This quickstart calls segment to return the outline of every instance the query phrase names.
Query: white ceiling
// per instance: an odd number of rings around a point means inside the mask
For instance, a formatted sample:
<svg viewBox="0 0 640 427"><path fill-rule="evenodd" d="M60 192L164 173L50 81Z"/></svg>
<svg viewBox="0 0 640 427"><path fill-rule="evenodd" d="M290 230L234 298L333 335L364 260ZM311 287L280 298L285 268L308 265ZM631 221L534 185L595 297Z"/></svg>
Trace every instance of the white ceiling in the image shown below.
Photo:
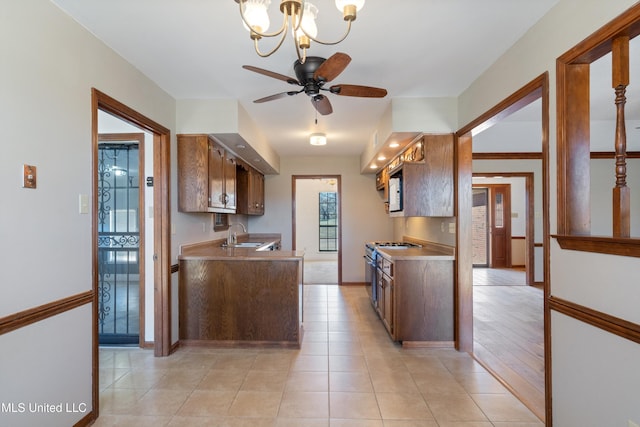
<svg viewBox="0 0 640 427"><path fill-rule="evenodd" d="M248 33L241 25L237 3L232 0L51 0L176 99L236 98L248 112L281 157L309 155L359 155L374 131L380 117L392 98L405 97L457 97L485 70L550 9L559 0L369 0L360 12L347 39L336 46L312 45L309 55L328 57L338 51L349 54L353 61L332 83L358 84L386 88L389 94L384 99L366 99L329 95L334 111L330 116L318 116L318 124L314 124L316 113L307 96L302 94L256 105L252 100L292 89L287 83L245 70L240 67L247 64L294 77L292 66L296 58L290 35L277 53L267 59L255 55ZM332 39L342 34L344 23L332 0L313 0L320 11L318 18L319 38ZM326 147L311 147L307 141L308 134L315 131L327 132L329 142ZM281 21L277 0L272 0L272 28ZM272 40L263 40L264 50L273 45Z"/></svg>

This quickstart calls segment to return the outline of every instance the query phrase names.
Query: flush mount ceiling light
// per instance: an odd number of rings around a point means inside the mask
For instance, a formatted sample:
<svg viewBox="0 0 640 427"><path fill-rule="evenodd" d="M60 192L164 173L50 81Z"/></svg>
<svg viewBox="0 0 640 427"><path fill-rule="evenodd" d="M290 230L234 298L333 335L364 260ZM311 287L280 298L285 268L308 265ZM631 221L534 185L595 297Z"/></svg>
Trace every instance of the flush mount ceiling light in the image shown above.
<svg viewBox="0 0 640 427"><path fill-rule="evenodd" d="M336 7L343 13L343 18L346 23L346 30L342 37L332 42L322 41L316 38L318 32L315 20L318 13L318 8L310 2L303 0L281 0L279 8L283 16L283 23L278 31L267 33L270 23L268 10L271 0L234 0L239 6L240 13L244 26L250 33L250 37L254 42L254 46L257 54L262 57L268 57L280 48L286 37L288 28L292 28L292 35L299 62L304 63L306 59L306 51L310 46L311 40L324 45L335 45L344 40L350 32L352 22L356 19L357 12L363 7L365 0L335 0ZM265 53L261 52L258 46L259 39L280 37L275 47L270 51Z"/></svg>
<svg viewBox="0 0 640 427"><path fill-rule="evenodd" d="M327 141L327 139L326 134L322 133L314 133L310 135L309 140L310 144L312 145L319 146L326 145Z"/></svg>

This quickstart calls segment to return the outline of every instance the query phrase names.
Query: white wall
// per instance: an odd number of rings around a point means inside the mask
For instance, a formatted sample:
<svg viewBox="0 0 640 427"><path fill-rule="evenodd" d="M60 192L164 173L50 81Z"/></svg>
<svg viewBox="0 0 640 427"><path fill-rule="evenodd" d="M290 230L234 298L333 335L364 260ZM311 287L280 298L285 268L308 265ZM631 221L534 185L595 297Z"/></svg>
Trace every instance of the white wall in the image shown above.
<svg viewBox="0 0 640 427"><path fill-rule="evenodd" d="M3 65L0 69L1 102L0 127L3 132L3 153L0 157L0 193L3 199L0 211L0 318L91 290L91 215L79 214L78 199L81 194L92 195L91 144L91 87L96 88L168 128L174 129L175 101L152 82L110 50L47 0L3 1L0 17L0 53ZM0 403L20 402L86 404L91 409L92 304L88 304L0 336ZM15 427L41 425L56 427L72 425L87 413L48 414L45 422L39 414L24 413L13 416L0 413L0 424ZM37 166L38 181L36 189L21 189L21 168L24 163Z"/></svg>
<svg viewBox="0 0 640 427"><path fill-rule="evenodd" d="M368 241L393 239L392 221L385 215L382 195L375 190L375 174L359 174L359 157L317 157L281 158L280 175L268 175L265 179L265 215L260 217L250 217L248 221L251 232L273 232L282 234L282 249L292 249L292 205L291 201L292 191L292 175L316 175L320 174L341 175L342 191L342 282L364 282L364 243Z"/></svg>
<svg viewBox="0 0 640 427"><path fill-rule="evenodd" d="M552 319L552 382L554 426L625 426L629 418L640 424L640 409L638 387L638 345L554 312ZM465 91L459 99L459 114L461 126L471 121L545 71L549 71L550 83L550 208L551 234L556 231L556 176L555 59L636 2L629 0L619 0L604 2L597 0L562 0L516 44ZM640 291L635 272L640 271L640 259L561 250L552 238L551 243L551 294L638 323L637 301L640 301Z"/></svg>

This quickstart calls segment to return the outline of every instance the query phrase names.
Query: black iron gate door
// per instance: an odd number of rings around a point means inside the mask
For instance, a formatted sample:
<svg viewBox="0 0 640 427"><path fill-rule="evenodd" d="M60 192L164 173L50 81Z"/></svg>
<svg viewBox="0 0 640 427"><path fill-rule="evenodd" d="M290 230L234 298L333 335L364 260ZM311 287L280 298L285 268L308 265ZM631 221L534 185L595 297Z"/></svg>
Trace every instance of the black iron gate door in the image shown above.
<svg viewBox="0 0 640 427"><path fill-rule="evenodd" d="M116 345L139 344L140 322L140 241L139 206L140 194L138 168L139 170L139 149L137 143L100 143L98 150L98 290L99 304L98 309L99 343Z"/></svg>

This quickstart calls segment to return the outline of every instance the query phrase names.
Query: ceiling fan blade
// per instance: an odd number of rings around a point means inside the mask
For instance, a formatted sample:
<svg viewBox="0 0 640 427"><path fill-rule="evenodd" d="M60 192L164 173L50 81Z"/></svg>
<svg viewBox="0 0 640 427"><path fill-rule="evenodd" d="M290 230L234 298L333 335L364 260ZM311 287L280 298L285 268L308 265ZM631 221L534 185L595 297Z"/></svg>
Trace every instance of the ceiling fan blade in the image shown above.
<svg viewBox="0 0 640 427"><path fill-rule="evenodd" d="M347 67L351 60L350 56L344 53L338 52L327 59L318 67L313 76L314 80L320 80L326 82L333 80Z"/></svg>
<svg viewBox="0 0 640 427"><path fill-rule="evenodd" d="M258 99L253 101L255 103L262 103L270 101L275 100L300 93L299 91L291 91L287 92L284 92Z"/></svg>
<svg viewBox="0 0 640 427"><path fill-rule="evenodd" d="M343 96L362 97L368 97L381 98L387 95L387 90L385 89L366 86L343 84L335 85L330 87L330 92L339 95Z"/></svg>
<svg viewBox="0 0 640 427"><path fill-rule="evenodd" d="M287 82L288 83L293 84L300 85L297 79L281 74L249 65L243 65L242 68L251 71L270 77Z"/></svg>
<svg viewBox="0 0 640 427"><path fill-rule="evenodd" d="M333 111L332 106L329 100L326 96L322 95L318 95L310 99L315 109L322 115L330 115Z"/></svg>

